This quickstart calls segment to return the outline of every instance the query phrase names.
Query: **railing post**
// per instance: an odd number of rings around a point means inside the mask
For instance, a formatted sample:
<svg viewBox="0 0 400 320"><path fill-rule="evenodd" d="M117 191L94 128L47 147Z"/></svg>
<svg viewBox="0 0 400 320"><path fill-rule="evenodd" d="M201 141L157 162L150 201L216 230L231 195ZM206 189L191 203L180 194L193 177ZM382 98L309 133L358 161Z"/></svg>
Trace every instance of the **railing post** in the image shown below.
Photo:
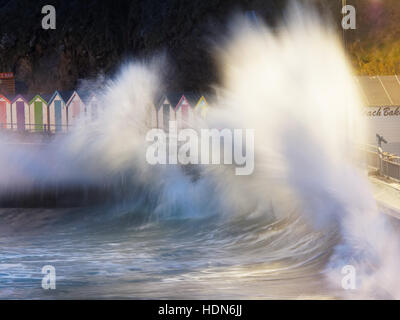
<svg viewBox="0 0 400 320"><path fill-rule="evenodd" d="M378 167L379 173L382 177L383 175L383 151L381 147L378 147L378 156L379 154L378 166L379 168Z"/></svg>

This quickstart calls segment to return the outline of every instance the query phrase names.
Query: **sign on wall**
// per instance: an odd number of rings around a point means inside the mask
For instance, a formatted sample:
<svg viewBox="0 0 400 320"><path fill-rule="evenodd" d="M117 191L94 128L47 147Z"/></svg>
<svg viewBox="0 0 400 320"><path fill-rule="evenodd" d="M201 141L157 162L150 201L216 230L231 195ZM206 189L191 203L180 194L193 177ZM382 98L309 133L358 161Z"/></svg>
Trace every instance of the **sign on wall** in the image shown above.
<svg viewBox="0 0 400 320"><path fill-rule="evenodd" d="M391 153L400 154L400 106L379 106L377 107L366 107L364 113L366 117L367 135L368 143L371 144L376 145L376 133L384 137L389 143L384 147L384 151L391 152Z"/></svg>

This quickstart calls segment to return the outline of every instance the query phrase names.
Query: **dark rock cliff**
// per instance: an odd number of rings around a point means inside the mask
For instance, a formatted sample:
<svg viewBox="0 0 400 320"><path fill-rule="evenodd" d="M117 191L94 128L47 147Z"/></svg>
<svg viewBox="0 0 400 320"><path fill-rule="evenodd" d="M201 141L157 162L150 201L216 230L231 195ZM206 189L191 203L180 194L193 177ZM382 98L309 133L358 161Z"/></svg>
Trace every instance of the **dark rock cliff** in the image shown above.
<svg viewBox="0 0 400 320"><path fill-rule="evenodd" d="M218 34L235 11L255 10L262 19L271 23L281 13L286 1L280 0L229 1L223 0L180 0L96 1L84 0L50 1L14 0L0 0L0 72L15 72L18 92L49 92L55 90L70 90L77 86L79 80L96 77L100 74L112 75L121 63L133 57L144 58L160 52L165 52L172 67L167 74L167 82L170 90L207 90L209 85L216 80L216 72L209 50L209 41L218 39ZM47 4L53 4L56 9L56 30L43 30L41 24L43 16L40 9Z"/></svg>

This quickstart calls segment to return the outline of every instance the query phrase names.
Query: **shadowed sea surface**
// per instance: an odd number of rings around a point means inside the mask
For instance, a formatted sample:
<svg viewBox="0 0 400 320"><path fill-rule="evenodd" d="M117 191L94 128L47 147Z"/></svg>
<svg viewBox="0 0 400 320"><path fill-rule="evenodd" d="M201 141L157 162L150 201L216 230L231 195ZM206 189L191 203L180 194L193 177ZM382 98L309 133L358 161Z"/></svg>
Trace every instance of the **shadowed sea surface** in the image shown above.
<svg viewBox="0 0 400 320"><path fill-rule="evenodd" d="M146 221L149 215L129 212L121 213L111 207L93 207L66 209L0 209L0 297L8 299L68 299L72 298L85 299L89 298L134 299L150 298L163 299L257 299L280 298L331 298L332 294L325 283L322 271L332 247L336 241L334 233L313 233L297 218L271 222L263 218L229 221L216 217L201 219L174 219ZM56 270L56 290L44 290L41 286L43 275L40 270L46 265L53 265Z"/></svg>

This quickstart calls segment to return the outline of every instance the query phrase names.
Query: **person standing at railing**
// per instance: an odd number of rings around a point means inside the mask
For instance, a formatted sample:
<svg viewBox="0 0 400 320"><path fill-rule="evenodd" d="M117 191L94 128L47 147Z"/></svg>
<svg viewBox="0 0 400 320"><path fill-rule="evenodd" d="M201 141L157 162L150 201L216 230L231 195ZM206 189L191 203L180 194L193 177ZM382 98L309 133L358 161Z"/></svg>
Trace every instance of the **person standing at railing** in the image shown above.
<svg viewBox="0 0 400 320"><path fill-rule="evenodd" d="M379 162L379 171L380 175L383 175L383 155L384 157L382 146L382 142L386 144L387 144L387 142L384 137L379 135L380 134L376 134L377 142L378 146Z"/></svg>

